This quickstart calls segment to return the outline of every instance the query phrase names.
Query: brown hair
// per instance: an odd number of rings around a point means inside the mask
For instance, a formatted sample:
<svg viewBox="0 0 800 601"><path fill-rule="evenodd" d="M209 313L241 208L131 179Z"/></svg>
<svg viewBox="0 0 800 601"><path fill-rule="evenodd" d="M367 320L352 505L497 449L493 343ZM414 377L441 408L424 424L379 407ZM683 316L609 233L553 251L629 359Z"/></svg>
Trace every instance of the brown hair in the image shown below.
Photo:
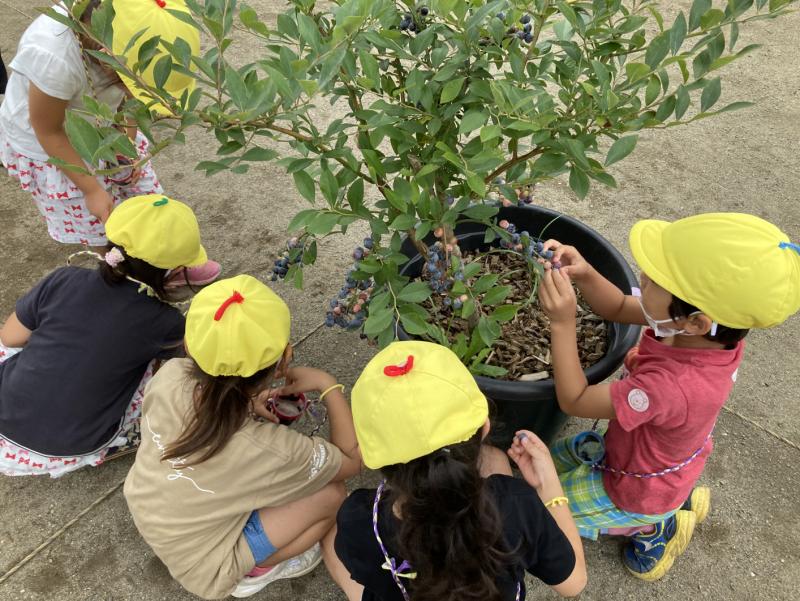
<svg viewBox="0 0 800 601"><path fill-rule="evenodd" d="M250 416L252 397L271 385L278 363L261 370L248 377L232 376L214 376L207 374L196 365L195 378L199 381L195 390L193 408L189 411L188 422L179 438L168 446L161 460L188 458L185 465L194 465L204 462L219 453Z"/></svg>

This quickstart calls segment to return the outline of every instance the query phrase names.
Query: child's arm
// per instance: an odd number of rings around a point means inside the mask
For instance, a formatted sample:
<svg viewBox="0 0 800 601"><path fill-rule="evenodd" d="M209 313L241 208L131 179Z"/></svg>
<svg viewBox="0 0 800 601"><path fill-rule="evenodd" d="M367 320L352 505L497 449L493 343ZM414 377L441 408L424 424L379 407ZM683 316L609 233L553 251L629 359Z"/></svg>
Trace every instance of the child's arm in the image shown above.
<svg viewBox="0 0 800 601"><path fill-rule="evenodd" d="M330 425L330 441L341 450L343 457L341 468L332 481L340 481L345 480L359 473L362 468L361 454L356 437L352 414L349 404L341 389L336 387L337 383L333 376L322 370L306 367L294 367L289 369L286 378L286 384L277 394L283 395L314 391L321 393L327 391L323 400L326 404Z"/></svg>
<svg viewBox="0 0 800 601"><path fill-rule="evenodd" d="M529 431L522 430L517 432L507 453L517 465L525 480L537 492L542 504L565 496L548 448L536 435ZM582 543L568 504L552 505L547 508L558 526L569 542L575 556L575 565L570 575L562 582L551 587L560 595L570 597L577 596L584 589L587 581L587 574Z"/></svg>
<svg viewBox="0 0 800 601"><path fill-rule="evenodd" d="M69 140L64 129L64 125L68 101L50 96L31 83L29 87L29 118L39 143L49 155L72 165L84 166L84 162ZM64 169L65 175L83 192L87 206L90 212L102 221L107 219L113 207L113 198L100 184L94 176Z"/></svg>
<svg viewBox="0 0 800 601"><path fill-rule="evenodd" d="M557 398L560 407L566 414L578 417L601 419L613 419L615 415L609 384L589 385L581 367L577 349L575 312L577 303L575 293L568 274L561 270L546 269L539 285L539 296L541 305L551 320L551 353Z"/></svg>
<svg viewBox="0 0 800 601"><path fill-rule="evenodd" d="M550 261L560 263L562 272L566 273L575 283L594 312L602 318L614 322L647 325L639 303L634 296L625 294L587 262L575 248L551 239L543 244L544 252L552 249L553 255Z"/></svg>
<svg viewBox="0 0 800 601"><path fill-rule="evenodd" d="M0 330L0 344L10 348L16 348L23 347L28 341L32 332L20 322L15 311L8 318Z"/></svg>

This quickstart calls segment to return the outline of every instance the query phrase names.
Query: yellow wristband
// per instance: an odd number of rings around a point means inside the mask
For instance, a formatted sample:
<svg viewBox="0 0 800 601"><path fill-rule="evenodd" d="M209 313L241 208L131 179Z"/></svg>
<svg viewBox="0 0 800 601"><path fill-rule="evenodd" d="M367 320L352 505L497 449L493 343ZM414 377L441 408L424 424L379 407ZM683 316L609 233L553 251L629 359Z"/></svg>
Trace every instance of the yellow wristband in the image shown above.
<svg viewBox="0 0 800 601"><path fill-rule="evenodd" d="M324 400L325 395L326 395L333 390L337 388L341 389L342 393L344 393L345 387L343 384L338 383L338 384L333 385L326 389L322 392L320 394L320 400Z"/></svg>
<svg viewBox="0 0 800 601"><path fill-rule="evenodd" d="M544 507L549 508L555 506L565 505L569 503L569 498L562 496L560 497L556 497L544 503Z"/></svg>

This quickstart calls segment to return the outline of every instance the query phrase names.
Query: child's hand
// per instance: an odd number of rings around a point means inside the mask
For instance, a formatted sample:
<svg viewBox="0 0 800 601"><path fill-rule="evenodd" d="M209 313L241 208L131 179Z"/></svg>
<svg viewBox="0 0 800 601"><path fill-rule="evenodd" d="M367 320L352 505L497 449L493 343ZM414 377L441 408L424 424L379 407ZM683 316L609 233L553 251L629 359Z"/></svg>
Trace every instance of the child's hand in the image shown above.
<svg viewBox="0 0 800 601"><path fill-rule="evenodd" d="M560 496L560 482L548 448L539 437L527 430L520 430L515 435L512 445L507 452L509 456L517 465L527 483L539 492L540 496Z"/></svg>
<svg viewBox="0 0 800 601"><path fill-rule="evenodd" d="M99 219L104 224L114 207L114 202L112 197L105 189L98 187L97 189L85 195L85 202L90 213Z"/></svg>
<svg viewBox="0 0 800 601"><path fill-rule="evenodd" d="M550 239L543 243L543 252L552 251L552 256L549 260L552 265L560 265L560 270L568 274L574 280L578 280L589 273L593 267L585 260L575 247L561 244L558 240Z"/></svg>
<svg viewBox="0 0 800 601"><path fill-rule="evenodd" d="M577 307L577 298L569 275L562 270L555 270L547 268L540 280L538 292L541 305L553 324L574 321Z"/></svg>
<svg viewBox="0 0 800 601"><path fill-rule="evenodd" d="M280 423L279 419L268 407L268 402L273 396L275 392L274 389L266 389L251 399L252 412L256 415L274 423Z"/></svg>
<svg viewBox="0 0 800 601"><path fill-rule="evenodd" d="M337 383L336 379L330 374L322 370L308 367L293 367L288 369L285 379L285 384L277 391L276 396L286 396L294 394L312 392L321 392Z"/></svg>

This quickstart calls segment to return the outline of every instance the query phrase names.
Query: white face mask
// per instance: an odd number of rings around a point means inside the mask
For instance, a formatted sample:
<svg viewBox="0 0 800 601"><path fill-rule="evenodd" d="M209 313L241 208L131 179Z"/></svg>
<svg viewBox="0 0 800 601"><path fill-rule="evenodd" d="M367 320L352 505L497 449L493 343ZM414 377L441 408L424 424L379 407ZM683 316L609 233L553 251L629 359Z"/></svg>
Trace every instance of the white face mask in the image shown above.
<svg viewBox="0 0 800 601"><path fill-rule="evenodd" d="M640 288L632 288L632 295L637 298L641 307L645 319L657 337L664 338L672 337L676 335L685 335L690 336L695 334L688 334L682 329L665 327L660 324L675 323L675 319L669 319L657 320L651 317L644 308ZM715 337L717 330L717 323L712 321L710 335ZM695 311L687 317L691 317L698 314L702 314L702 311Z"/></svg>

